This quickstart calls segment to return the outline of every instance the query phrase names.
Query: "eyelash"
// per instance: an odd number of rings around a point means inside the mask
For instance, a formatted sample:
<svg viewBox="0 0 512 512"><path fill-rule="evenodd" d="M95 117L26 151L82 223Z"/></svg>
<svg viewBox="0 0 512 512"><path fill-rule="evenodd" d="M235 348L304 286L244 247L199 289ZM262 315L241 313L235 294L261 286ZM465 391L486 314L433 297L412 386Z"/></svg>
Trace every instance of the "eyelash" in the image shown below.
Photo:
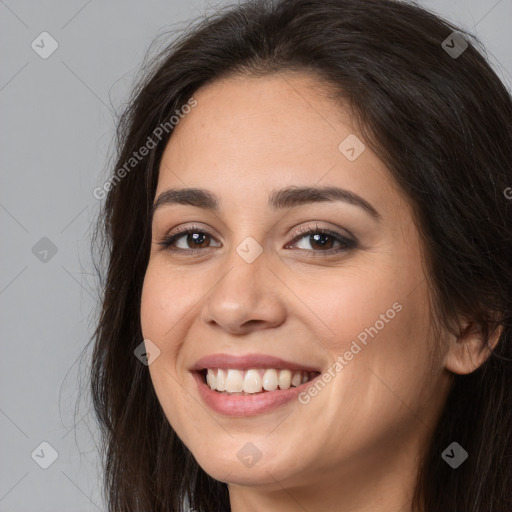
<svg viewBox="0 0 512 512"><path fill-rule="evenodd" d="M341 246L336 249L323 250L296 249L308 254L308 256L317 257L316 253L331 255L347 251L356 247L358 242L328 229L317 227L301 227L294 235L293 239L286 247L296 242L309 235L318 234L328 235L334 238ZM213 238L207 231L197 226L189 226L184 228L179 228L173 233L159 241L158 245L162 246L167 250L176 253L186 253L190 255L198 255L206 249L180 249L172 248L172 244L177 240L188 234L201 234L209 236Z"/></svg>

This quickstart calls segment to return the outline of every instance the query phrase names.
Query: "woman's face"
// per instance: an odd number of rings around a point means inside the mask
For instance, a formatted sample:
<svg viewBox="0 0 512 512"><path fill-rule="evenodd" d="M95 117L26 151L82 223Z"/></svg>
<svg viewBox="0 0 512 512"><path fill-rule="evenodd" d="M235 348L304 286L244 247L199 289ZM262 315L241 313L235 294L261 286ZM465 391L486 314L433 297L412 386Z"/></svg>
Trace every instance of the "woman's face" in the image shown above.
<svg viewBox="0 0 512 512"><path fill-rule="evenodd" d="M220 481L272 489L337 482L338 488L359 478L367 482L386 476L411 475L415 457L444 402L449 382L439 354L428 366L436 342L430 326L429 301L418 236L410 208L384 164L361 141L348 113L321 92L316 82L304 75L290 73L262 78L230 78L210 84L193 94L198 105L178 123L163 155L155 199L151 252L143 287L141 313L143 335L161 350L149 367L154 389L171 425L205 471ZM158 243L186 228L167 247ZM183 193L191 188L202 193Z"/></svg>

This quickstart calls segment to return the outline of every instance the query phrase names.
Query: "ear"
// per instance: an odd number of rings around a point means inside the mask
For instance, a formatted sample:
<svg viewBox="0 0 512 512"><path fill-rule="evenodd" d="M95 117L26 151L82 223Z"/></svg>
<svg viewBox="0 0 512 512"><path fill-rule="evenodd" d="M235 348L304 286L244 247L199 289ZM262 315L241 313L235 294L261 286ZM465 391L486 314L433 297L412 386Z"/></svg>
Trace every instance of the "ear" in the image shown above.
<svg viewBox="0 0 512 512"><path fill-rule="evenodd" d="M503 329L502 325L498 327L490 334L487 345L484 340L480 325L470 321L463 321L460 335L456 337L452 335L449 343L447 352L445 356L445 367L451 372L462 375L471 373L480 367L487 359L498 343Z"/></svg>

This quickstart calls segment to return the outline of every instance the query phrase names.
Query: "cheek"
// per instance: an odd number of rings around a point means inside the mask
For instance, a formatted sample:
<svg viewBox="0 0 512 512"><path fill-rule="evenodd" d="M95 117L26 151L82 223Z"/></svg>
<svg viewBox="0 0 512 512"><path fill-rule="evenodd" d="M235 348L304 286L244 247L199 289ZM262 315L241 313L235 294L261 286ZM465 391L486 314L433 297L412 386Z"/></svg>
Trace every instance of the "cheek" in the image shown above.
<svg viewBox="0 0 512 512"><path fill-rule="evenodd" d="M372 265L359 269L341 269L328 277L299 284L296 295L304 298L310 312L312 325L318 325L318 332L324 332L324 345L333 355L348 351L352 340L358 339L364 344L365 339L372 339L372 334L389 332L391 324L396 324L399 316L405 316L401 311L406 303L410 304L408 308L415 308L407 294L410 290L409 281L402 276L397 276L395 270L387 266Z"/></svg>
<svg viewBox="0 0 512 512"><path fill-rule="evenodd" d="M178 379L179 356L185 335L184 332L187 328L187 311L189 310L187 297L183 297L175 291L180 289L181 284L178 279L173 279L170 272L164 272L156 265L150 263L145 276L141 297L141 328L144 339L150 339L158 348L161 354L148 367L153 384L160 401L166 410L174 403L174 396L183 384Z"/></svg>
<svg viewBox="0 0 512 512"><path fill-rule="evenodd" d="M194 295L189 280L179 276L177 272L171 272L151 262L145 276L141 298L141 327L144 338L152 341L160 348L160 356L151 363L148 368L155 393L170 424L182 440L187 444L190 436L194 437L194 430L204 428L204 419L197 408L197 403L187 390L193 383L183 380L183 375L178 373L180 348L187 327L187 314L198 299ZM187 294L180 294L178 290L187 290Z"/></svg>
<svg viewBox="0 0 512 512"><path fill-rule="evenodd" d="M200 298L204 293L204 286L194 286L193 279L186 277L184 272L171 271L164 265L150 262L144 280L141 298L141 326L144 337L156 340L165 345L175 337L175 333L182 328L181 324L186 325L187 319L191 315L195 305L199 302Z"/></svg>
<svg viewBox="0 0 512 512"><path fill-rule="evenodd" d="M338 398L333 404L330 420L334 422L335 418L343 414L353 418L358 418L358 425L367 425L360 433L352 432L355 437L362 434L379 437L393 437L396 428L414 429L417 422L418 413L426 397L432 396L429 387L428 363L431 345L435 341L431 338L428 326L428 316L422 305L422 293L418 290L399 301L393 302L394 296L368 304L367 310L368 314L363 323L353 323L345 326L340 320L338 330L344 332L335 352L343 357L343 368L335 379L332 391ZM381 432L377 436L368 432L375 428Z"/></svg>
<svg viewBox="0 0 512 512"><path fill-rule="evenodd" d="M427 364L433 341L431 336L427 285L422 279L421 265L415 264L396 266L389 261L383 264L366 265L363 272L355 267L333 275L331 279L301 284L297 294L307 298L307 304L311 311L311 322L318 325L318 340L331 354L333 378L329 385L333 400L315 400L318 407L327 407L330 411L327 421L334 423L350 410L349 416L358 417L372 425L385 423L396 424L396 417L411 416L408 407L415 408L419 405L421 392L428 381Z"/></svg>

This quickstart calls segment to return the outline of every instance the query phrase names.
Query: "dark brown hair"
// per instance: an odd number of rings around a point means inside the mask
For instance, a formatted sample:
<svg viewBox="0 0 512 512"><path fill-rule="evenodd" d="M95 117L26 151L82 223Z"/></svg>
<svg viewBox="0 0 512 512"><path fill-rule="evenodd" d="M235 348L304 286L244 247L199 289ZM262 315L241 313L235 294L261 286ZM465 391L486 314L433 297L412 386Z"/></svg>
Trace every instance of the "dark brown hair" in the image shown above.
<svg viewBox="0 0 512 512"><path fill-rule="evenodd" d="M499 325L503 329L497 346L484 364L470 375L455 375L448 401L421 464L413 506L431 512L503 512L512 510L512 324L512 202L503 192L512 185L512 103L510 94L477 48L477 39L416 5L392 0L268 0L235 4L197 23L167 47L149 65L119 123L116 173L146 142L160 124L167 122L203 84L235 74L260 75L293 70L313 74L336 90L338 98L350 104L366 142L384 162L414 208L415 221L422 238L438 316L446 326L461 313L481 328L484 344ZM103 205L94 240L100 250L97 268L102 276L102 309L93 338L94 346L91 375L92 397L103 440L105 494L110 512L178 512L192 507L199 512L218 512L230 510L226 484L214 480L203 471L170 426L154 392L147 367L134 356L134 348L142 342L139 301L150 251L151 215L162 152L173 130L169 130L134 168L112 184ZM455 471L440 457L443 450L455 440L469 453L469 458ZM460 56L450 55L441 44L455 30L470 44Z"/></svg>

